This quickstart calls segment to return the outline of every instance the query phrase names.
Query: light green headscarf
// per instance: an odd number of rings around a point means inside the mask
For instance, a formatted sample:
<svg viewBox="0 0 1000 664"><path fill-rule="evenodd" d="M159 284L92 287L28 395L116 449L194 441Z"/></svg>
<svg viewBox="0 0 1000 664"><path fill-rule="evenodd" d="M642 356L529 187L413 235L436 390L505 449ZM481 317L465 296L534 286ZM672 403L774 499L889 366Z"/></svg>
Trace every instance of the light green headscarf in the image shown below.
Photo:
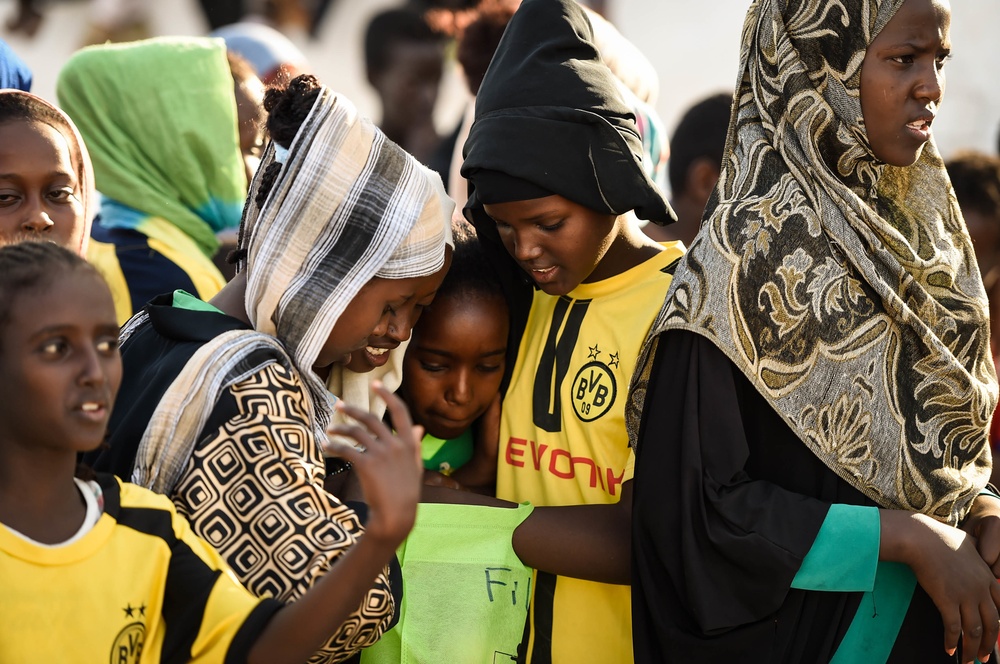
<svg viewBox="0 0 1000 664"><path fill-rule="evenodd" d="M97 188L103 197L100 223L105 227L129 228L143 232L155 218L164 219L190 237L208 257L218 249L217 231L238 227L247 184L239 144L234 85L222 39L174 37L89 47L77 52L62 69L57 86L58 101L80 129L93 159Z"/></svg>

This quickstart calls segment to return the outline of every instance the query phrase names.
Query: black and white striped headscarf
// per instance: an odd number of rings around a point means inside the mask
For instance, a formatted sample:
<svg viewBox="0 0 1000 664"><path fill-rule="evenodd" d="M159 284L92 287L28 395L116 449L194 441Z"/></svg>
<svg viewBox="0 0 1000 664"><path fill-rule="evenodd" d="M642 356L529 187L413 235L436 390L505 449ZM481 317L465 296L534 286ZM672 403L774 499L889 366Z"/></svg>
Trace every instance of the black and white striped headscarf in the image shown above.
<svg viewBox="0 0 1000 664"><path fill-rule="evenodd" d="M262 367L249 358L270 357L263 364L276 361L294 368L309 391L315 434L321 440L333 412L328 392L312 368L336 321L359 291L373 277L399 279L431 275L443 267L454 203L447 197L440 177L392 142L348 101L324 87L288 150L278 150L285 162L262 208L255 204L260 175L252 183L241 227L241 246L247 247L245 307L255 331L227 333L207 344L194 355L163 397L145 433L138 456L134 481L159 491L170 490L185 467L198 436L221 392ZM270 145L257 173L263 173L275 159L275 146Z"/></svg>

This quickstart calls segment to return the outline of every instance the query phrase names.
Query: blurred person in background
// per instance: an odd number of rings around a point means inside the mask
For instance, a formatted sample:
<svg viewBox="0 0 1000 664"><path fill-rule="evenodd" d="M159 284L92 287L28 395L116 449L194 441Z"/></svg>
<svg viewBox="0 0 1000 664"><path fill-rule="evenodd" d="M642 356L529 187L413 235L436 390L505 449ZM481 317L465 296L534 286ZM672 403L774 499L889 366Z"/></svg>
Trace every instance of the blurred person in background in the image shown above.
<svg viewBox="0 0 1000 664"><path fill-rule="evenodd" d="M240 56L250 64L265 87L286 85L292 79L301 74L312 73L306 57L292 41L278 30L262 23L244 21L224 26L214 31L208 36L222 38L226 43L227 50Z"/></svg>
<svg viewBox="0 0 1000 664"><path fill-rule="evenodd" d="M261 85L248 66L233 69L222 41L204 38L160 38L127 44L92 46L77 52L61 70L56 88L60 104L78 126L93 159L97 189L102 194L99 220L93 225L92 236L116 247L110 263L99 267L104 275L117 275L109 280L117 301L129 302L134 313L156 295L180 288L205 299L215 296L226 280L212 260L229 232L238 227L249 174L261 143L259 122Z"/></svg>
<svg viewBox="0 0 1000 664"><path fill-rule="evenodd" d="M693 105L684 113L671 138L668 169L671 192L671 204L678 217L677 223L667 226L648 224L643 228L649 236L659 241L680 240L689 246L698 232L705 207L719 177L732 103L732 95L728 93L719 93L701 100Z"/></svg>
<svg viewBox="0 0 1000 664"><path fill-rule="evenodd" d="M10 47L4 40L0 39L0 89L13 89L30 92L33 79L32 72L24 62Z"/></svg>
<svg viewBox="0 0 1000 664"><path fill-rule="evenodd" d="M432 29L421 12L411 7L405 6L382 11L373 17L366 28L364 43L365 66L367 79L378 95L381 106L381 118L378 125L385 135L424 164L428 162L441 141L434 124L433 116L443 72L446 39Z"/></svg>

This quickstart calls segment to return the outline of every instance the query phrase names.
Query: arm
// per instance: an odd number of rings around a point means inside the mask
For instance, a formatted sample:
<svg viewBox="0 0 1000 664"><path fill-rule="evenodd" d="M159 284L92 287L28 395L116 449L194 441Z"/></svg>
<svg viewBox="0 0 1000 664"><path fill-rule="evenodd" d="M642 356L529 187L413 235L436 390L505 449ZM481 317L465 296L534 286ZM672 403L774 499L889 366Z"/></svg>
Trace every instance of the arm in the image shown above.
<svg viewBox="0 0 1000 664"><path fill-rule="evenodd" d="M632 482L627 480L622 486L620 503L609 505L581 505L554 507L536 507L514 532L512 538L513 549L523 563L538 570L558 575L608 583L627 585L631 582L630 574ZM512 508L517 504L488 496L440 487L423 486L421 502L452 503Z"/></svg>
<svg viewBox="0 0 1000 664"><path fill-rule="evenodd" d="M372 582L411 529L415 520L422 468L420 453L421 428L413 425L403 403L377 383L373 389L387 402L397 434L393 434L383 423L369 413L338 404L343 411L365 425L337 427L332 433L353 438L363 447L357 448L331 440L328 449L352 463L369 506L369 515L366 531L354 546L341 556L336 566L320 580L300 599L280 610L264 628L253 647L249 659L252 663L305 662L326 636L337 629L365 596Z"/></svg>
<svg viewBox="0 0 1000 664"><path fill-rule="evenodd" d="M941 613L944 625L945 650L950 655L955 653L960 635L962 640L961 662L972 662L975 656L985 663L997 642L1000 599L1000 586L978 550L976 539L964 531L941 523L925 515L902 511L882 509L880 513L881 525L880 559L907 564Z"/></svg>
<svg viewBox="0 0 1000 664"><path fill-rule="evenodd" d="M494 495L496 482L501 406L501 399L498 393L489 407L476 424L474 454L471 460L453 473L451 477L465 488L484 495Z"/></svg>

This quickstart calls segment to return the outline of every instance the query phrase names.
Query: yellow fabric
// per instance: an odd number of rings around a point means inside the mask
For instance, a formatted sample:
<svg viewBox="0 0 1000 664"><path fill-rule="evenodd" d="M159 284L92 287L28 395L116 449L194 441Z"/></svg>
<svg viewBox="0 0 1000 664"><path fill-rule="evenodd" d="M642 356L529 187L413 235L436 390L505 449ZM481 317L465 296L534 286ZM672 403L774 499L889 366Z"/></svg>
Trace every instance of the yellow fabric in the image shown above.
<svg viewBox="0 0 1000 664"><path fill-rule="evenodd" d="M132 315L131 299L126 281L118 261L114 245L97 241L91 238L88 244L86 257L89 263L95 267L107 283L111 292L119 325L123 325Z"/></svg>
<svg viewBox="0 0 1000 664"><path fill-rule="evenodd" d="M160 217L151 217L143 221L140 231L148 236L148 245L184 270L197 289L196 295L206 302L219 292L226 282L224 277L209 257L202 251L193 239L173 224Z"/></svg>
<svg viewBox="0 0 1000 664"><path fill-rule="evenodd" d="M607 280L580 285L564 299L536 291L502 412L497 484L497 497L542 506L617 503L622 483L631 479L634 461L625 429L625 404L628 385L644 340L670 285L670 276L662 271L682 256L682 243L664 243L665 250L642 264ZM553 609L553 662L599 661L608 663L632 661L629 587L558 578ZM563 378L558 387L558 408L551 389L534 389L554 316L561 307L566 309L553 342L569 362L552 373ZM548 424L538 424L547 418L534 405L549 412ZM567 348L575 330L579 332L573 347ZM566 324L585 309L582 320Z"/></svg>
<svg viewBox="0 0 1000 664"><path fill-rule="evenodd" d="M105 512L91 531L74 543L54 549L43 548L29 542L0 525L0 576L3 580L4 600L0 604L0 662L117 662L136 664L160 662L166 627L162 614L165 585L172 553L164 539L120 524ZM192 534L185 520L178 516L168 499L138 487L121 484L121 507L160 511L175 534L208 568L225 571L216 577L192 651L195 662L223 662L230 643L247 616L262 601L241 587L212 548Z"/></svg>

